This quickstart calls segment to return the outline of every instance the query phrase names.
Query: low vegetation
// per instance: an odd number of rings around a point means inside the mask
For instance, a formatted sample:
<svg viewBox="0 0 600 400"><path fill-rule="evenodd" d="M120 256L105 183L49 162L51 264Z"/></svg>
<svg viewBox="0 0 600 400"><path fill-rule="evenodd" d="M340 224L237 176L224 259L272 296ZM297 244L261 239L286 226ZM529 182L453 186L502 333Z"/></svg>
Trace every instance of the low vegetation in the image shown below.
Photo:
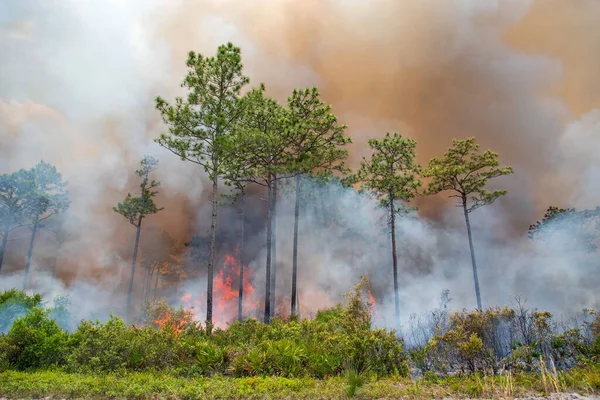
<svg viewBox="0 0 600 400"><path fill-rule="evenodd" d="M216 329L209 333L199 324L193 321L184 310L173 310L163 304L149 307L145 312L146 324L128 326L119 318L114 316L104 323L97 321L82 321L72 333L64 330L52 316L55 310L33 305L23 316L16 319L7 334L0 336L0 368L4 370L31 371L41 369L58 369L71 373L124 373L130 371L167 372L175 376L190 377L222 375L236 377L267 376L323 378L342 375L349 365L377 376L408 375L408 360L400 339L393 332L372 328L369 304L362 300L363 282L349 295L348 304L320 312L314 320L288 321L275 318L267 325L252 319L233 323L225 330ZM13 295L22 296L22 292L14 291Z"/></svg>
<svg viewBox="0 0 600 400"><path fill-rule="evenodd" d="M554 322L551 314L519 306L512 308L493 308L483 311L448 313L444 307L438 310L426 321L415 319L405 338L409 347L392 331L373 328L371 318L371 304L365 301L367 281L361 281L348 296L345 304L319 312L314 320L285 320L273 318L269 325L251 319L208 332L183 309L178 310L161 303L148 306L143 313L144 324L128 325L115 315L107 321L81 321L77 327L69 326L68 301L59 298L53 308L45 307L38 296L31 297L16 289L0 295L0 319L11 326L0 338L0 395L11 396L217 398L271 397L304 398L384 397L509 396L523 394L546 394L572 390L585 393L600 392L600 317L588 309L582 319L567 325Z"/></svg>
<svg viewBox="0 0 600 400"><path fill-rule="evenodd" d="M164 373L143 372L88 374L77 374L58 371L40 371L30 372L6 371L0 373L0 396L16 398L42 398L50 396L58 398L201 399L284 398L289 399L343 399L349 397L348 385L343 377L333 377L320 380L312 378L256 377L237 378L218 376L191 379ZM356 399L382 398L408 398L417 399L478 397L483 398L508 398L550 394L556 391L553 387L546 388L539 374L520 374L499 376L473 375L450 377L436 380L389 377L378 379L371 378L355 392ZM560 391L591 394L600 392L600 368L593 366L559 373Z"/></svg>

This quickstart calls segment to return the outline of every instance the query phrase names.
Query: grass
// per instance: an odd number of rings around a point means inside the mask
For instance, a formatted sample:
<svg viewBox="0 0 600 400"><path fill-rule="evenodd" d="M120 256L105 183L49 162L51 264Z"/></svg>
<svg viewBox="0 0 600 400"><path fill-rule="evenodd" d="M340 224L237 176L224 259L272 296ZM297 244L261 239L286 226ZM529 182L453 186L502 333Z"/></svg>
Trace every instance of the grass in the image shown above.
<svg viewBox="0 0 600 400"><path fill-rule="evenodd" d="M183 378L165 374L149 373L103 374L70 374L58 371L41 371L32 373L8 371L0 373L0 397L15 398L53 397L58 398L84 398L173 399L343 399L348 397L346 379L340 377L323 380L307 378L259 377L235 378L221 377ZM546 375L547 385L540 374L519 374L499 376L472 375L468 376L439 378L429 377L416 380L392 377L378 380L373 377L366 378L363 386L354 394L357 399L380 398L400 398L423 399L450 397L466 398L471 397L510 397L551 393L557 388L562 392L576 392L580 394L600 394L600 366L595 366L556 374L557 385L549 384L550 379Z"/></svg>
<svg viewBox="0 0 600 400"><path fill-rule="evenodd" d="M346 393L348 397L355 397L357 393L358 389L362 387L366 381L366 376L358 371L357 369L353 368L347 370L345 375L346 387Z"/></svg>

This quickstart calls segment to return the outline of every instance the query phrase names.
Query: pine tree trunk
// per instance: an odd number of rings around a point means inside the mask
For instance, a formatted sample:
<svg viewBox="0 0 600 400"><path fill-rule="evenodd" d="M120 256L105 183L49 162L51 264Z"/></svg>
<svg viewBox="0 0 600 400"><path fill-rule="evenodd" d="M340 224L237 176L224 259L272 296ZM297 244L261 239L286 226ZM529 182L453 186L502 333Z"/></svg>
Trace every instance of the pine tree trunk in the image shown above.
<svg viewBox="0 0 600 400"><path fill-rule="evenodd" d="M160 265L157 269L156 274L154 288L153 299L153 303L157 302L156 301L156 298L158 282L160 273Z"/></svg>
<svg viewBox="0 0 600 400"><path fill-rule="evenodd" d="M238 321L243 321L243 302L244 270L244 250L245 228L245 195L242 193L240 201L241 203L241 230L239 250L239 262L240 266L239 279L238 309Z"/></svg>
<svg viewBox="0 0 600 400"><path fill-rule="evenodd" d="M395 307L395 312L397 331L401 335L400 312L399 287L398 286L398 268L396 246L395 223L395 218L394 199L391 192L389 195L390 207L390 217L391 225L390 223L391 233L391 241L393 268L393 276Z"/></svg>
<svg viewBox="0 0 600 400"><path fill-rule="evenodd" d="M467 199L464 194L462 197L463 208L467 230L470 249L471 259L472 263L473 275L475 290L478 310L482 310L482 304L479 284L477 267L475 254L469 217L469 212L467 208Z"/></svg>
<svg viewBox="0 0 600 400"><path fill-rule="evenodd" d="M23 290L26 290L28 282L29 272L30 269L34 244L39 222L36 220L33 225L28 252L26 260L25 271L24 270Z"/></svg>
<svg viewBox="0 0 600 400"><path fill-rule="evenodd" d="M2 238L2 242L0 246L0 272L2 267L5 253L7 245L9 232L9 225L8 220L5 224Z"/></svg>
<svg viewBox="0 0 600 400"><path fill-rule="evenodd" d="M143 217L141 215L138 220L135 243L134 248L132 263L130 278L128 289L127 297L126 310L126 320L130 323L130 309L134 278L136 262L137 262L137 258L141 229L142 221Z"/></svg>
<svg viewBox="0 0 600 400"><path fill-rule="evenodd" d="M271 272L271 281L270 310L272 315L275 315L276 283L277 261L277 216L276 209L278 189L277 186L277 177L275 174L273 179L272 202L272 238L272 242L271 246L272 252L272 258L271 262L272 267Z"/></svg>
<svg viewBox="0 0 600 400"><path fill-rule="evenodd" d="M146 285L144 298L144 302L146 302L150 296L152 287L152 283L156 267L157 266L153 264L152 263L148 269L148 275Z"/></svg>
<svg viewBox="0 0 600 400"><path fill-rule="evenodd" d="M295 180L296 196L295 200L294 221L293 244L293 266L292 277L291 310L291 315L296 315L297 289L297 269L298 247L298 237L299 215L300 204L301 194L301 179L299 174L295 176Z"/></svg>
<svg viewBox="0 0 600 400"><path fill-rule="evenodd" d="M148 284L150 277L149 278L150 272L150 267L146 267L145 270L144 279L144 283L142 289L142 303L145 302L146 296L147 294Z"/></svg>
<svg viewBox="0 0 600 400"><path fill-rule="evenodd" d="M210 332L212 330L213 316L213 281L215 257L216 235L217 217L218 195L218 169L216 163L213 161L213 182L212 205L211 232L210 247L208 265L207 288L207 307L206 322L207 328Z"/></svg>
<svg viewBox="0 0 600 400"><path fill-rule="evenodd" d="M266 268L265 291L264 318L264 323L269 323L270 319L270 299L271 289L270 285L271 281L271 259L272 223L272 183L271 176L269 176L267 184L268 189L267 204L267 240L266 247L267 245L266 260Z"/></svg>
<svg viewBox="0 0 600 400"><path fill-rule="evenodd" d="M146 301L150 298L152 289L152 283L153 279L158 267L155 264L150 270L149 278L147 286L146 295Z"/></svg>

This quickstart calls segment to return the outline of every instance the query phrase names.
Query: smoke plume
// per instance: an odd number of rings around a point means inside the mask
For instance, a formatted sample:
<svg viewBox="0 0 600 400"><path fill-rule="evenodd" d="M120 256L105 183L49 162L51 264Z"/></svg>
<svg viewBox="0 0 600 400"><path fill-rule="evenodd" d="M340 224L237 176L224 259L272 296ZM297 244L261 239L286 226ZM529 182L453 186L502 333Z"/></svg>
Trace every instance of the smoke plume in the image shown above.
<svg viewBox="0 0 600 400"><path fill-rule="evenodd" d="M206 234L210 225L209 186L200 167L182 161L152 141L164 128L152 100L158 95L168 99L183 93L178 85L184 76L186 53L190 50L213 55L218 45L230 40L242 48L244 65L252 86L264 81L271 95L282 101L297 87L316 85L353 136L350 165L355 168L368 151L367 140L395 130L416 139L419 162L441 155L454 139L475 136L482 147L498 151L502 163L514 166L515 174L492 183L510 193L492 206L472 214L485 304L505 303L520 293L534 305L560 310L597 304L597 279L591 259L582 260L567 251L528 242L526 227L540 218L548 206L595 208L599 200L600 163L595 151L600 131L600 36L594 35L600 22L600 4L593 0L452 0L267 0L259 3L228 0L171 0L93 1L7 0L0 7L0 173L29 168L42 159L57 166L69 184L72 207L63 217L65 237L55 282L43 272L55 253L55 237L43 232L35 251L33 271L34 289L50 294L69 292L85 315L121 307L135 230L111 208L138 184L133 173L144 153L161 160L155 178L162 182L157 203L166 210L149 218L141 240L153 243L152 236L164 231L172 238L176 253L183 254L192 236ZM385 238L371 241L380 210L370 201L357 208L343 205L356 200L354 193L333 193L334 199L360 234L355 249L334 228L318 229L319 217L307 206L301 221L300 310L312 311L340 300L340 295L363 274L370 276L384 317L392 311L391 274ZM472 307L474 298L462 217L443 195L417 200L420 218L401 222L401 300L404 317L435 305L441 291L449 288L456 307ZM248 219L247 257L259 292L264 278L264 194L255 189ZM278 212L278 292L283 295L290 287L292 210L289 199L281 199ZM23 228L11 237L0 287L20 286L29 231ZM224 231L235 231L239 225L234 212L225 212L221 220ZM185 281L180 291L205 291L201 270L197 279Z"/></svg>

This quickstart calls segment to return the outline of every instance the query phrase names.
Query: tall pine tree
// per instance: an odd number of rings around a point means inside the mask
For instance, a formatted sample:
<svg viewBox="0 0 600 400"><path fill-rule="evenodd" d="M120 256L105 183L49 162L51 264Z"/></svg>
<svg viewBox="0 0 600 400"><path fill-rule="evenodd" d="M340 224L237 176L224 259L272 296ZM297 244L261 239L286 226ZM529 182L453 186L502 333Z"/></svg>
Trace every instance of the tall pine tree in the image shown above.
<svg viewBox="0 0 600 400"><path fill-rule="evenodd" d="M37 232L44 222L56 215L67 210L70 204L66 189L67 182L63 181L61 174L57 171L56 167L43 161L42 161L33 168L32 172L34 176L34 189L37 200L33 202L29 210L29 216L31 219L32 228L28 253L27 253L23 284L24 291L27 286L35 240Z"/></svg>
<svg viewBox="0 0 600 400"><path fill-rule="evenodd" d="M483 206L492 204L500 197L506 194L506 190L487 191L486 187L489 180L496 177L512 174L513 170L511 166L500 167L497 154L489 150L479 155L479 145L475 142L475 138L469 138L464 140L453 139L453 146L440 158L432 158L422 176L431 178L426 193L435 194L445 191L453 192L450 197L459 198L459 204L463 210L466 225L471 257L476 298L478 308L482 310L482 305L477 266L472 236L469 214Z"/></svg>
<svg viewBox="0 0 600 400"><path fill-rule="evenodd" d="M169 129L169 133L160 135L156 140L159 144L185 160L200 165L208 175L212 183L212 210L210 236L210 247L208 261L207 294L207 309L206 318L209 330L213 320L213 273L216 253L215 244L218 210L218 184L224 173L223 163L227 153L223 144L226 138L237 124L241 116L240 95L242 87L250 81L244 74L240 49L230 43L219 47L215 57L206 57L193 51L189 53L187 64L189 70L182 84L189 92L186 99L176 97L175 104L170 104L159 96L156 101L156 105Z"/></svg>
<svg viewBox="0 0 600 400"><path fill-rule="evenodd" d="M288 108L288 129L290 160L289 170L295 177L295 184L296 192L294 214L294 228L292 262L292 277L291 314L296 315L297 293L298 255L298 240L299 218L303 175L314 174L329 176L335 171L344 173L348 171L344 164L348 156L348 151L344 146L351 144L351 138L345 136L346 125L340 124L335 115L331 112L331 106L323 102L316 87L301 90L294 90L287 102Z"/></svg>
<svg viewBox="0 0 600 400"><path fill-rule="evenodd" d="M126 319L129 320L132 292L141 231L143 219L150 215L156 213L164 209L156 206L153 199L158 193L155 189L161 184L157 181L149 179L150 173L155 170L158 163L156 159L150 156L145 156L141 161L141 168L136 171L136 175L141 178L140 189L139 195L135 196L129 192L122 203L118 203L117 207L113 207L113 210L123 216L136 228L136 232L129 285L128 287L126 307Z"/></svg>
<svg viewBox="0 0 600 400"><path fill-rule="evenodd" d="M16 172L0 175L0 232L2 239L0 246L0 271L3 263L9 236L13 230L24 225L28 219L30 210L42 201L36 193L35 177L32 170L22 169Z"/></svg>
<svg viewBox="0 0 600 400"><path fill-rule="evenodd" d="M363 159L355 180L360 182L378 198L382 207L387 208L391 246L393 273L393 281L395 300L395 313L398 332L400 332L400 308L398 274L398 262L396 242L396 218L399 213L407 212L407 207L399 202L407 202L415 196L421 184L418 176L419 166L415 161L416 149L416 140L402 137L399 133L387 133L384 139L371 139L368 143L373 152L371 159Z"/></svg>

